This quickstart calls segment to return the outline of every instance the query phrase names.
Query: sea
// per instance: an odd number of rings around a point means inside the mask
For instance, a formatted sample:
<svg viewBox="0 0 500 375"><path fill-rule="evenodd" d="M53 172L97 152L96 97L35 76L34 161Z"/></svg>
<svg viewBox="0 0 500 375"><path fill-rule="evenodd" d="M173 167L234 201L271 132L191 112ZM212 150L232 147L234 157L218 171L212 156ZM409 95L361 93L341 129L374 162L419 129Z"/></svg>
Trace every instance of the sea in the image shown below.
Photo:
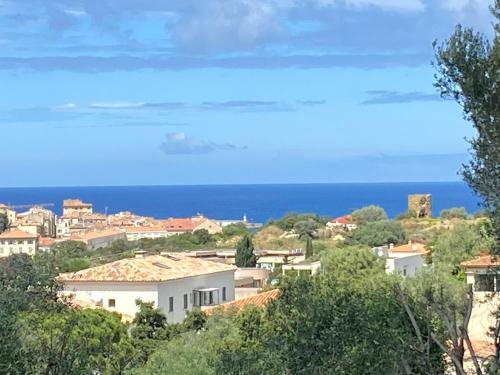
<svg viewBox="0 0 500 375"><path fill-rule="evenodd" d="M79 187L0 188L0 203L17 206L16 211L26 210L26 206L37 204L48 204L48 208L60 215L62 211L62 200L70 198L78 198L93 204L95 212L112 213L123 211L130 211L138 214L157 218L180 217L188 217L199 213L214 219L240 220L245 216L250 222L265 223L269 220L280 218L288 212L311 213L333 217L346 214L357 208L369 205L378 205L383 207L391 219L407 210L407 198L409 194L432 194L432 213L437 216L442 209L453 207L463 207L470 213L478 211L480 201L463 182L437 182L411 183L347 183L224 185L146 186Z"/></svg>

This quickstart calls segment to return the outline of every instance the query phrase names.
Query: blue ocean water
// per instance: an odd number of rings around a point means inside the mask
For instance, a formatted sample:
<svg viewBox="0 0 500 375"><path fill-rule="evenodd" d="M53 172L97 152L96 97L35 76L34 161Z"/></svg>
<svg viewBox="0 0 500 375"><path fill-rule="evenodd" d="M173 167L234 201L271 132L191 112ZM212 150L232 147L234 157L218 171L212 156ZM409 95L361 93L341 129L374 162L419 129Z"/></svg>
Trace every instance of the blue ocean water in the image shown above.
<svg viewBox="0 0 500 375"><path fill-rule="evenodd" d="M432 193L433 212L436 216L444 208L464 206L469 213L479 210L479 200L465 184L458 182L440 182L438 183L355 183L333 184L284 184L262 185L208 185L186 186L134 186L112 187L53 187L31 188L0 188L0 203L15 205L42 203L54 203L52 210L61 215L63 198L79 198L87 202L93 203L95 211L112 213L128 210L138 214L160 218L189 216L200 213L212 218L223 219L241 219L245 213L250 221L263 223L272 218L279 218L288 212L315 213L322 215L337 216L347 213L356 208L372 204L380 205L385 209L389 216L393 217L405 211L407 206L407 195L415 193Z"/></svg>

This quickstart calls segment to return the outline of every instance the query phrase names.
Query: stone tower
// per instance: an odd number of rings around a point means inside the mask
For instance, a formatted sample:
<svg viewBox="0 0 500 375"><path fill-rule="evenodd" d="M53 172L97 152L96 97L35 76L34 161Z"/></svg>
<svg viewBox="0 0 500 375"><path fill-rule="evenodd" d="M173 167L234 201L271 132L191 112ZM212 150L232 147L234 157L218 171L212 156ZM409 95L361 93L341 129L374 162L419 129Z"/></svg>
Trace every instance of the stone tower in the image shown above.
<svg viewBox="0 0 500 375"><path fill-rule="evenodd" d="M432 215L432 199L430 194L413 194L408 196L408 210L411 212L415 212L417 218L430 218Z"/></svg>

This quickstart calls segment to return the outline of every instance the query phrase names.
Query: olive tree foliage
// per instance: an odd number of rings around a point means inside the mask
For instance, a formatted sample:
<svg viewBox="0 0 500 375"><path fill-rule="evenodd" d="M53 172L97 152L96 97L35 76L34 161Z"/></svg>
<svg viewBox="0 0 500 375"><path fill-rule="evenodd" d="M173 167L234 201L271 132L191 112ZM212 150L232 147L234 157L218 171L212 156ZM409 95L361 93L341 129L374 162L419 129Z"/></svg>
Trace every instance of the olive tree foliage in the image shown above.
<svg viewBox="0 0 500 375"><path fill-rule="evenodd" d="M391 243L396 244L402 244L407 242L407 236L405 231L399 221L393 221L384 220L380 221L369 222L363 225L358 226L356 229L348 233L344 242L349 245L356 245L379 246L387 245Z"/></svg>
<svg viewBox="0 0 500 375"><path fill-rule="evenodd" d="M500 0L496 0L491 11L496 20L494 27L494 36L492 41L485 36L471 29L458 25L449 39L440 45L435 42L436 58L435 66L437 70L435 85L443 97L454 99L463 109L464 118L471 122L476 132L476 136L469 140L471 148L472 160L467 164L463 165L462 172L463 178L474 191L482 197L483 206L489 213L494 225L496 242L494 250L495 254L500 254Z"/></svg>
<svg viewBox="0 0 500 375"><path fill-rule="evenodd" d="M382 207L374 205L369 206L365 207L352 211L352 217L353 221L358 224L365 224L371 222L379 221L384 220L388 220L388 217L385 211Z"/></svg>
<svg viewBox="0 0 500 375"><path fill-rule="evenodd" d="M65 374L70 375L81 375L95 373L106 375L117 375L122 373L134 352L132 343L127 333L127 328L120 320L119 315L102 310L89 310L65 309L60 312L54 313L35 311L22 314L19 322L24 364L25 374L30 375L46 374L51 375Z"/></svg>
<svg viewBox="0 0 500 375"><path fill-rule="evenodd" d="M465 281L465 276L459 264L464 261L476 257L481 251L488 252L494 245L494 238L490 237L487 232L482 228L489 223L475 224L459 223L450 230L438 237L432 253L432 261L434 265L439 271L456 276L462 281Z"/></svg>
<svg viewBox="0 0 500 375"><path fill-rule="evenodd" d="M467 212L464 207L452 207L454 208L443 209L440 213L440 217L443 219L466 219L468 215Z"/></svg>

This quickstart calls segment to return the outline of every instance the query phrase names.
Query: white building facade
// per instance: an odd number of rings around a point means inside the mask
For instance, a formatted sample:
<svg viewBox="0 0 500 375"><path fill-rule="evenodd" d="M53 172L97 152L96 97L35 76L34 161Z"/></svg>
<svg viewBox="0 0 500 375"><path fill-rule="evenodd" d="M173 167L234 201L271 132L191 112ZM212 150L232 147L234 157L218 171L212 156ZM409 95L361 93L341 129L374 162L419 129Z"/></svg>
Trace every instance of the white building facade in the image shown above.
<svg viewBox="0 0 500 375"><path fill-rule="evenodd" d="M17 254L24 253L29 255L33 255L37 252L38 248L38 235L26 232L16 229L7 231L0 234L0 257L5 257L13 254Z"/></svg>
<svg viewBox="0 0 500 375"><path fill-rule="evenodd" d="M64 284L64 294L73 295L76 300L92 303L108 310L117 312L132 318L138 310L136 303L137 299L147 302L152 302L166 315L168 323L175 323L182 322L188 312L196 307L211 306L234 300L235 296L234 279L235 267L185 256L186 255L174 253L169 255L155 256L139 256L135 258L122 260L108 264L73 273L61 274L59 280Z"/></svg>

